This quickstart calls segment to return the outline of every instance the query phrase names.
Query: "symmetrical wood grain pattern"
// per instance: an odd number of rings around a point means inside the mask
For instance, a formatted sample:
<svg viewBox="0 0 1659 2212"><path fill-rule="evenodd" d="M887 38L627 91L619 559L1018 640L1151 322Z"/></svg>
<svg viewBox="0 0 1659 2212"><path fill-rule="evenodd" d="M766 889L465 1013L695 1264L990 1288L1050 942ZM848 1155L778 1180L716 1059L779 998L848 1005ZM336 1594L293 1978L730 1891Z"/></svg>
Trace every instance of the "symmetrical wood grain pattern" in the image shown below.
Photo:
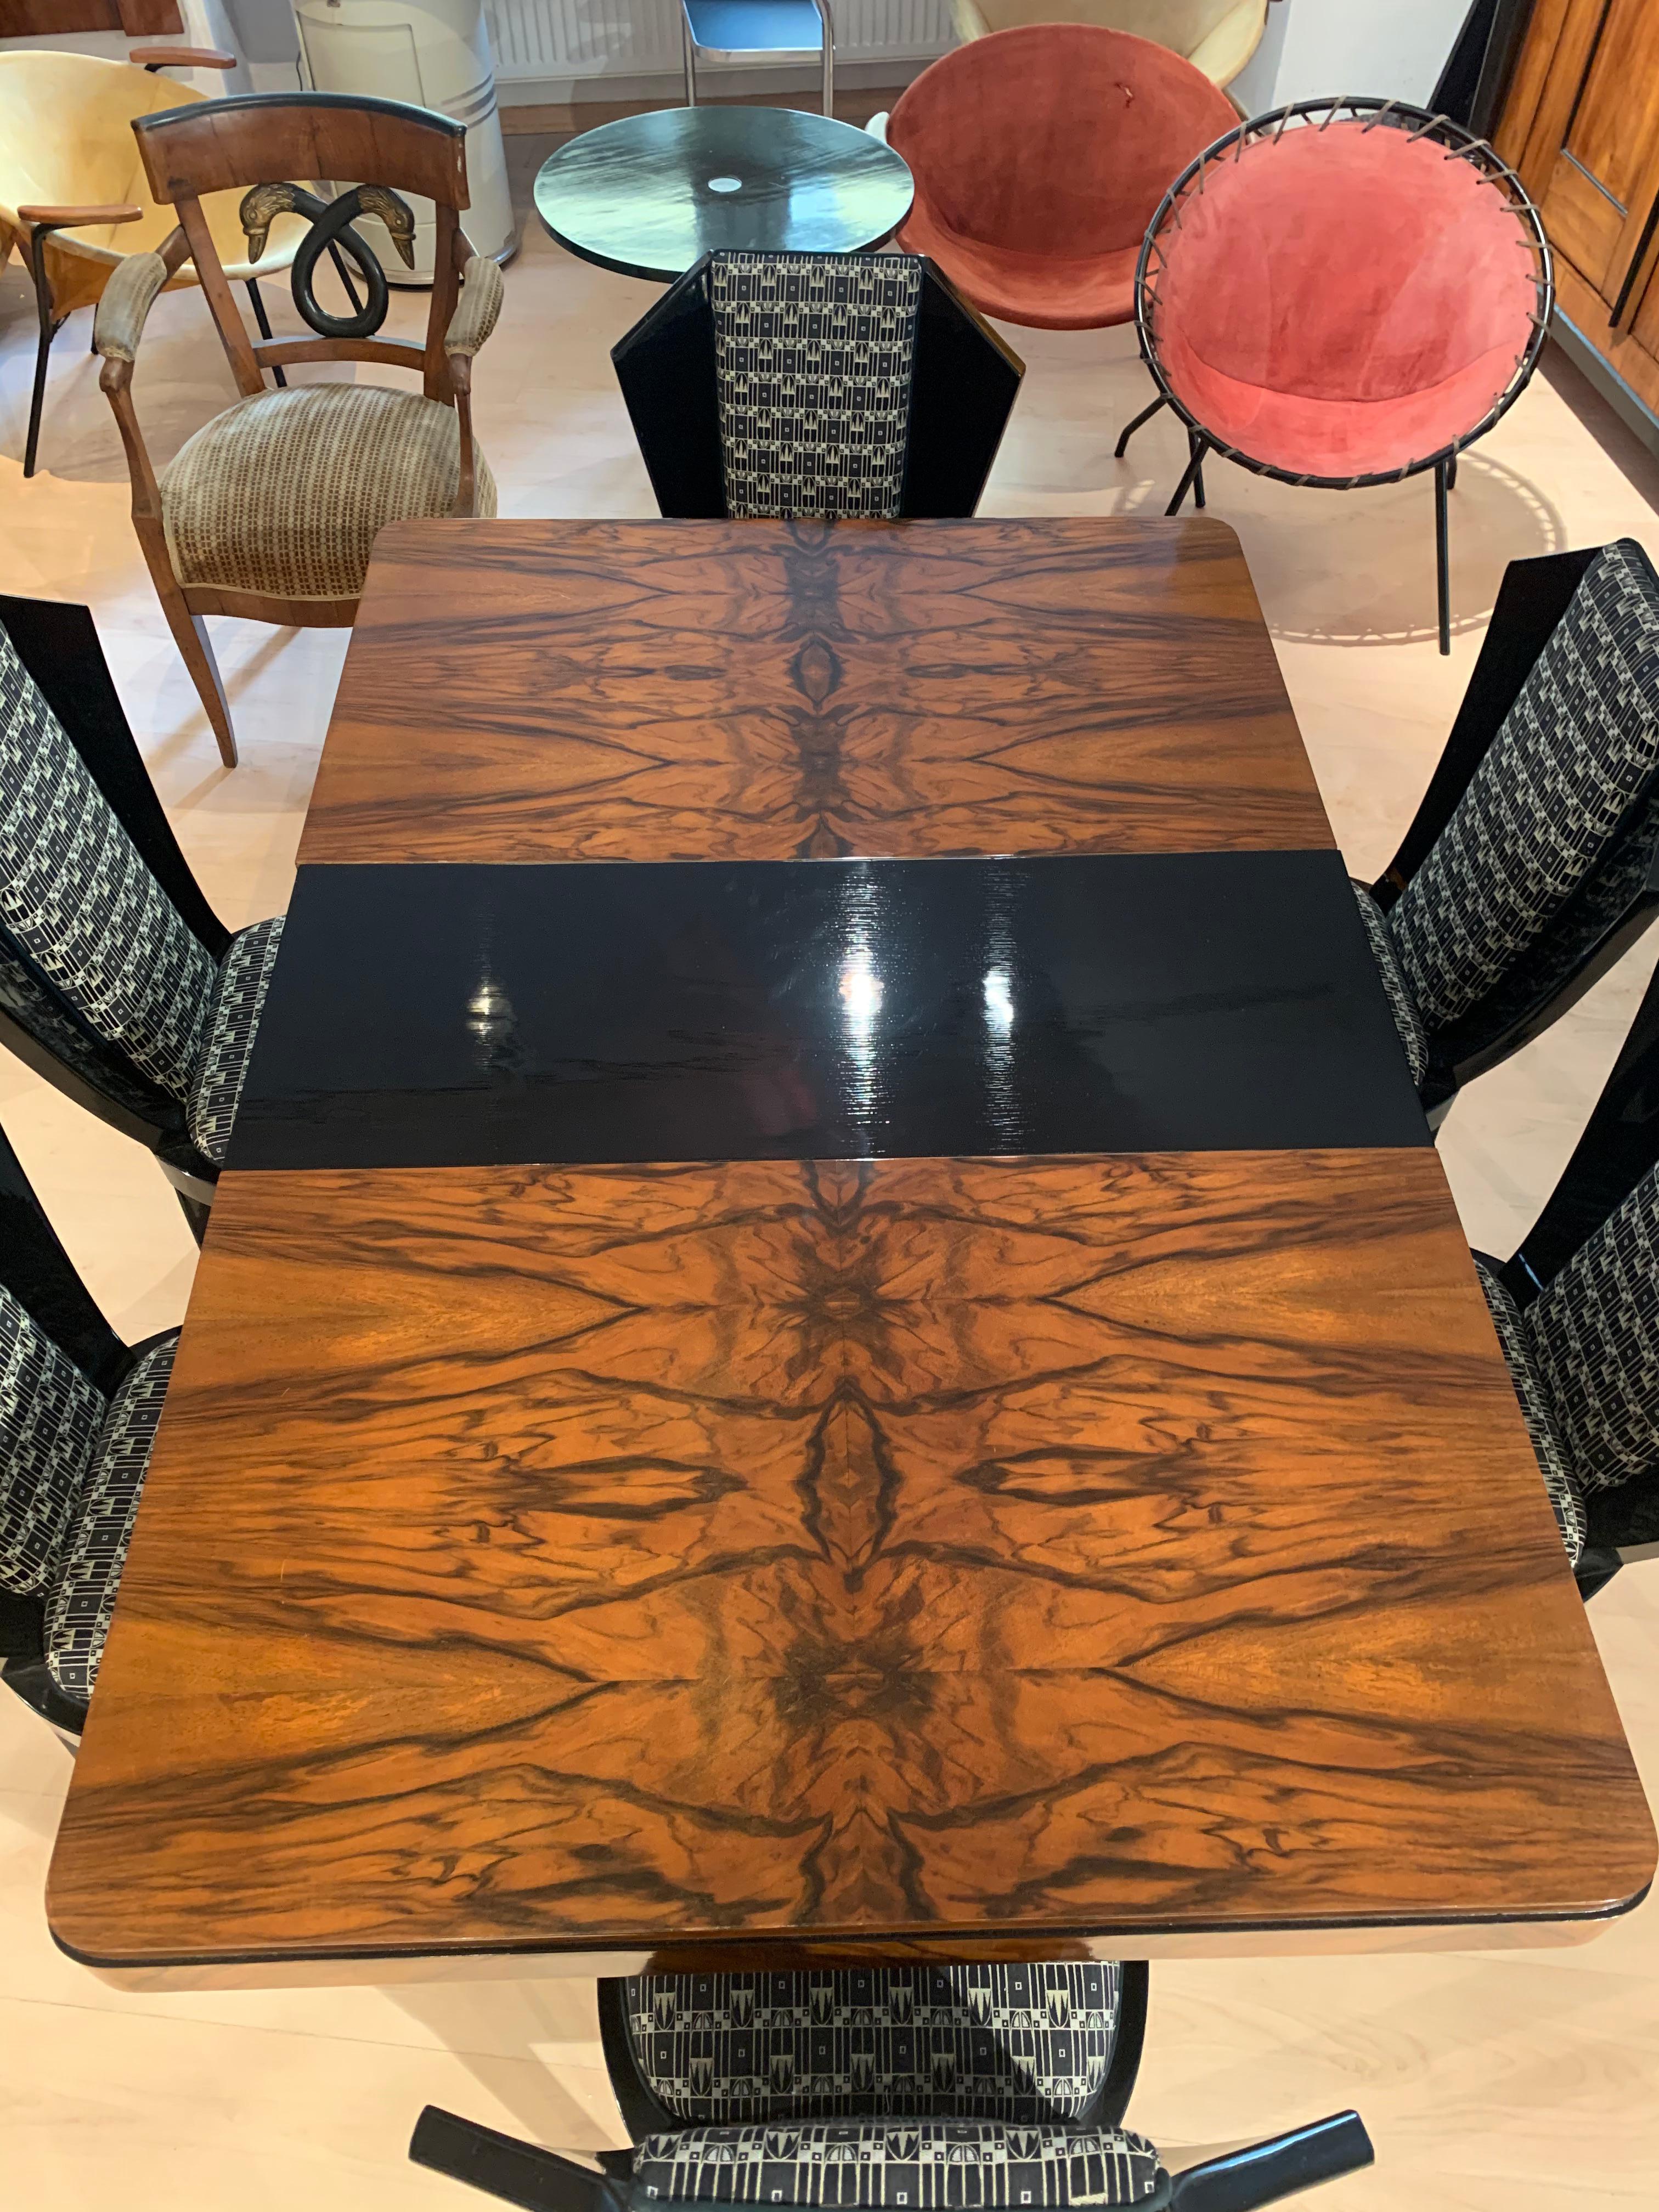
<svg viewBox="0 0 1659 2212"><path fill-rule="evenodd" d="M1654 1870L1654 1832L1433 1153L1375 1152L225 1176L53 1868L49 1911L61 1942L105 1964L502 1948L720 1954L750 1939L1046 1950L1069 1939L1604 1913L1630 1903Z"/></svg>
<svg viewBox="0 0 1659 2212"><path fill-rule="evenodd" d="M1328 848L1330 833L1235 533L1218 522L1073 519L908 523L474 522L394 526L377 541L299 854L302 862L703 859Z"/></svg>

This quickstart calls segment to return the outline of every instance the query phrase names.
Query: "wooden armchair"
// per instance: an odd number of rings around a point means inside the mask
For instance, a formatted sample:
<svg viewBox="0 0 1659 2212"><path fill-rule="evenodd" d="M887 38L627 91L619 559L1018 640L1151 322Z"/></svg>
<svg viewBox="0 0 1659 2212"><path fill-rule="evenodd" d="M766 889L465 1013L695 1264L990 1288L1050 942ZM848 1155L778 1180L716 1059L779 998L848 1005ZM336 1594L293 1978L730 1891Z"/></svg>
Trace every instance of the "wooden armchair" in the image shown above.
<svg viewBox="0 0 1659 2212"><path fill-rule="evenodd" d="M232 69L236 58L217 51L161 45L132 50L125 62L80 53L23 50L0 53L0 268L16 245L27 263L35 291L39 337L24 465L25 477L34 474L51 346L70 313L96 302L124 257L154 248L173 227L168 215L144 194L131 124L150 111L204 102L204 94L160 75L166 68ZM229 278L245 283L260 327L265 327L257 279L284 270L304 233L303 225L285 217L257 257L242 250L234 198L220 195L204 204ZM186 265L171 275L170 287L192 286L196 274Z"/></svg>
<svg viewBox="0 0 1659 2212"><path fill-rule="evenodd" d="M493 515L495 484L471 433L471 360L495 327L504 293L498 265L471 252L459 220L468 204L463 124L404 103L317 93L250 95L137 118L132 125L153 198L176 209L179 224L157 250L125 261L100 301L94 339L131 468L134 526L169 625L195 683L227 766L237 760L229 712L202 617L217 614L297 627L350 625L375 536L389 522L423 516ZM275 203L315 213L315 236L295 254L295 302L313 329L326 325L304 276L325 234L362 255L338 203L329 209L284 179L362 179L357 191L380 209L407 191L435 204L437 255L425 343L376 336L374 304L355 319L354 335L251 339L237 312L204 208L204 195L242 187L241 223L256 242ZM191 261L243 398L192 435L159 477L147 453L131 396L133 367L149 309L170 276ZM424 396L378 386L329 382L266 392L262 372L287 362L381 362L420 371Z"/></svg>

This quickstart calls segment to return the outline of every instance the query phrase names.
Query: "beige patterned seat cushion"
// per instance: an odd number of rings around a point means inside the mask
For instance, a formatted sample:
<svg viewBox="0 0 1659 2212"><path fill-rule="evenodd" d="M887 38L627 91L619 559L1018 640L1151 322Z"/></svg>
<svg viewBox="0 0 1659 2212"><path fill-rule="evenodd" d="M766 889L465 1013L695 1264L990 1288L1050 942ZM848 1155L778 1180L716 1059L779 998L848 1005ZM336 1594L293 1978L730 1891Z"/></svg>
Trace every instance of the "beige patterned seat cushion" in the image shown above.
<svg viewBox="0 0 1659 2212"><path fill-rule="evenodd" d="M327 382L243 398L189 439L161 478L164 525L174 573L181 584L311 600L351 600L361 595L374 538L390 521L450 514L458 491L459 457L455 414L439 402L379 386ZM478 514L493 517L496 510L495 483L475 443Z"/></svg>

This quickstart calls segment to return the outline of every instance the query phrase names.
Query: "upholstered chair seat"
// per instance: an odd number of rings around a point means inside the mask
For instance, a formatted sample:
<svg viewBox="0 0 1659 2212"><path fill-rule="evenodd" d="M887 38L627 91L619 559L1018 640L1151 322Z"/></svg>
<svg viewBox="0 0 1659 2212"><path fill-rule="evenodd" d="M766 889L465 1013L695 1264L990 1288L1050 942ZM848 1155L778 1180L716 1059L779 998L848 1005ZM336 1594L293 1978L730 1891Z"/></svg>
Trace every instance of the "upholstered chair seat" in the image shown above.
<svg viewBox="0 0 1659 2212"><path fill-rule="evenodd" d="M915 182L913 205L896 236L905 250L930 257L981 313L1031 326L1072 330L1127 322L1134 315L1136 267L1143 238L1164 193L1188 162L1237 124L1237 112L1223 91L1184 58L1152 40L1091 24L1045 21L997 31L946 53L907 88L885 121L885 140L909 165Z"/></svg>
<svg viewBox="0 0 1659 2212"><path fill-rule="evenodd" d="M457 416L452 406L382 386L329 384L290 388L240 400L191 435L161 477L162 518L174 574L181 585L310 601L354 600L361 594L375 536L391 521L448 515L455 509L460 476ZM488 465L475 442L477 515L495 516L498 494Z"/></svg>
<svg viewBox="0 0 1659 2212"><path fill-rule="evenodd" d="M1585 1547L1585 1520L1582 1486L1564 1440L1560 1423L1528 1320L1504 1284L1493 1262L1476 1255L1476 1272L1489 1307L1569 1560L1577 1568Z"/></svg>
<svg viewBox="0 0 1659 2212"><path fill-rule="evenodd" d="M410 2142L415 2160L514 2203L590 2212L651 2203L893 2208L893 2212L1012 2212L1024 2207L1133 2206L1160 2212L1244 2212L1371 2161L1370 2142L1353 2112L1172 2176L1152 2143L1121 2125L1139 2061L1146 2012L1146 1966L1089 1961L1006 1966L873 1966L841 1970L653 1975L599 1984L599 2017L610 2077L634 2148L601 2154L601 2177L562 2157L428 2106Z"/></svg>
<svg viewBox="0 0 1659 2212"><path fill-rule="evenodd" d="M146 1347L108 1403L73 1510L46 1609L46 1662L56 1689L74 1705L89 1704L114 1608L119 1581L172 1371L179 1332L174 1329Z"/></svg>

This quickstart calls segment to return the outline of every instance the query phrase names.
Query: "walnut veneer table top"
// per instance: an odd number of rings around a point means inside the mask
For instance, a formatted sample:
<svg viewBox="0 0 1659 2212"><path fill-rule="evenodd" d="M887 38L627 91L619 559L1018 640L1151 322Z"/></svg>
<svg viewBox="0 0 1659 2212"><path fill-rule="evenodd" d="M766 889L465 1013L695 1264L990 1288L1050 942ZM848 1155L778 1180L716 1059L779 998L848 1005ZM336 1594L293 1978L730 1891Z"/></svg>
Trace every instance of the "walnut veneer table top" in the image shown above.
<svg viewBox="0 0 1659 2212"><path fill-rule="evenodd" d="M382 540L328 741L289 929L202 1262L50 1882L58 1940L104 1970L167 1978L376 1977L513 1954L574 1970L864 1955L1030 1956L1571 1936L1632 1904L1653 1874L1655 1836L1438 1163L1421 1122L1235 544L1218 526L1066 522L921 526L440 524Z"/></svg>

